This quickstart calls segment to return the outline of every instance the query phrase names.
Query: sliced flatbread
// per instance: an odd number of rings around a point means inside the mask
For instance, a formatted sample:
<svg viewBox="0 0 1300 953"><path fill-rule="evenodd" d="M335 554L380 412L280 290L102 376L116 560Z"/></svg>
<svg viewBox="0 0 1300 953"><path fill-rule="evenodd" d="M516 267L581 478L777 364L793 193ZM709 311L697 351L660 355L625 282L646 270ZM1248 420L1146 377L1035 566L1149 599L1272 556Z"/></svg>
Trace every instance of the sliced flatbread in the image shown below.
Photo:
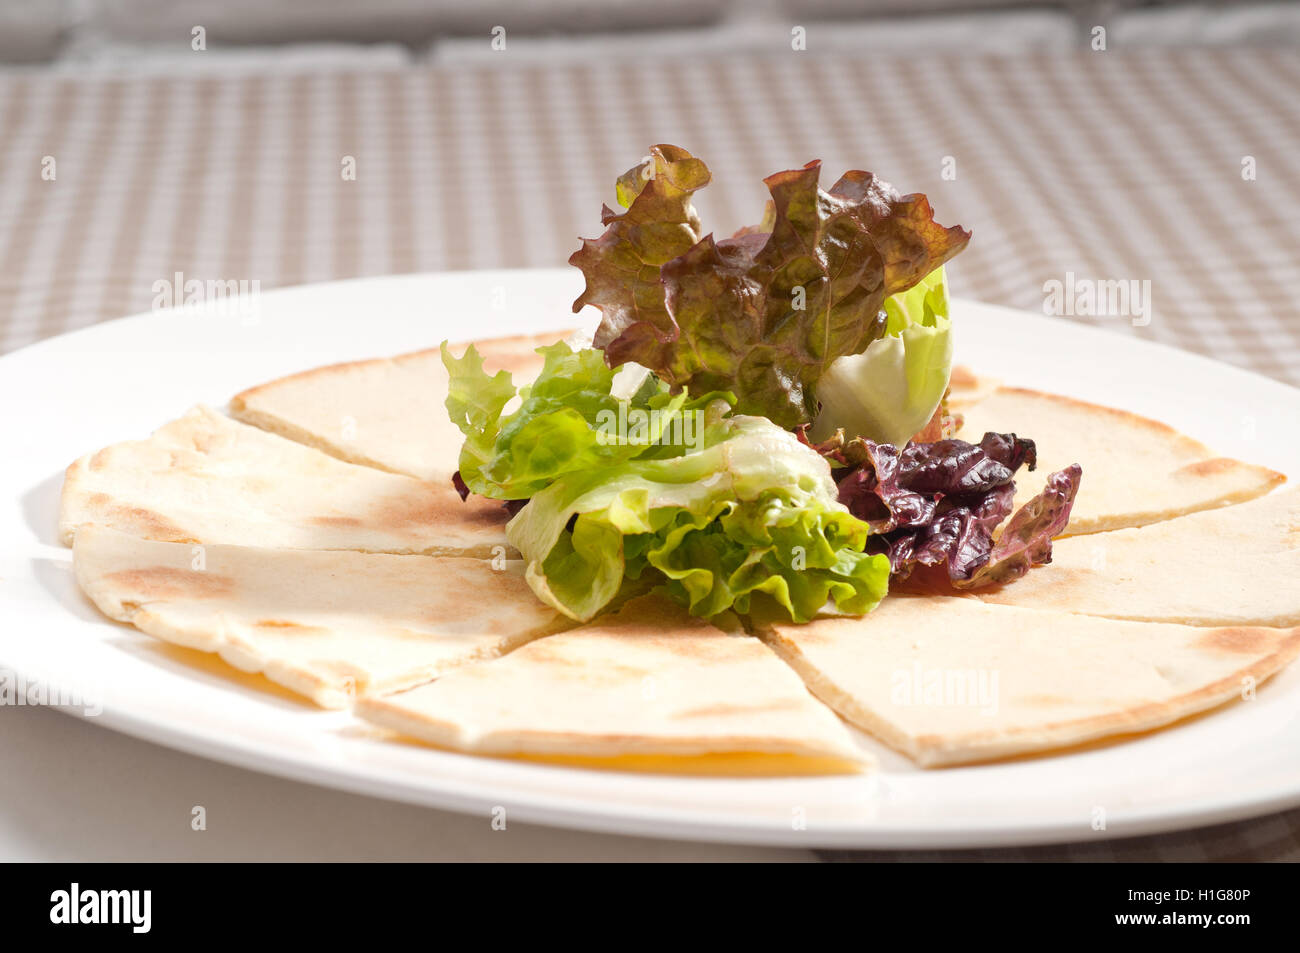
<svg viewBox="0 0 1300 953"><path fill-rule="evenodd" d="M74 567L80 586L104 614L168 642L216 654L239 670L257 673L328 708L344 707L356 696L419 685L461 664L496 657L531 639L566 627L568 620L541 604L525 584L520 561L474 559L190 545L145 540L100 527L84 526L76 535Z"/></svg>
<svg viewBox="0 0 1300 953"><path fill-rule="evenodd" d="M1000 387L992 394L961 409L965 421L957 436L976 443L986 431L1012 432L1036 441L1039 462L1035 472L1021 471L1016 475L1016 507L1042 491L1047 475L1075 463L1082 465L1083 477L1065 535L1070 536L1149 524L1184 514L1259 497L1286 479L1284 475L1269 469L1218 456L1201 443L1161 423L1124 411L1056 395L1018 388Z"/></svg>
<svg viewBox="0 0 1300 953"><path fill-rule="evenodd" d="M1195 513L1153 525L1054 542L1052 564L1036 568L1014 583L995 589L978 590L975 594L988 603L1054 609L1115 618L1208 625L1300 625L1300 488L1290 488L1241 505Z"/></svg>
<svg viewBox="0 0 1300 953"><path fill-rule="evenodd" d="M862 617L823 618L806 625L761 621L758 628L764 640L799 672L813 693L850 721L924 766L941 766L1040 752L1119 734L1151 730L1239 697L1300 654L1300 629L1196 627L1120 621L1032 609L992 606L968 597L890 595L874 612Z"/></svg>
<svg viewBox="0 0 1300 953"><path fill-rule="evenodd" d="M1000 385L999 379L979 374L964 365L956 365L951 368L948 388L947 401L950 410L964 412L965 408L991 395Z"/></svg>
<svg viewBox="0 0 1300 953"><path fill-rule="evenodd" d="M469 753L551 759L577 758L588 764L607 758L617 767L653 767L653 759L759 755L775 756L782 767L838 773L861 770L867 760L836 716L810 696L796 675L757 639L720 630L652 594L628 601L618 613L566 633L538 640L499 660L458 670L430 684L401 694L366 699L356 707L359 717L428 743ZM675 767L689 771L688 760Z"/></svg>
<svg viewBox="0 0 1300 953"><path fill-rule="evenodd" d="M392 357L325 366L271 381L238 394L230 402L231 413L238 419L348 461L435 482L445 482L458 467L458 456L464 437L449 418L445 405L448 392L448 377L437 348ZM535 348L565 339L571 331L558 331L541 334L492 339L474 342L489 371L509 370L517 385L535 376L543 363Z"/></svg>
<svg viewBox="0 0 1300 953"><path fill-rule="evenodd" d="M504 528L509 516L500 504L475 497L463 503L449 482L431 483L344 462L311 448L232 420L210 408L198 407L155 432L148 440L119 443L82 458L68 468L61 497L60 534L69 545L79 525L90 522L156 540L309 549L349 549L370 552L489 555L507 552Z"/></svg>

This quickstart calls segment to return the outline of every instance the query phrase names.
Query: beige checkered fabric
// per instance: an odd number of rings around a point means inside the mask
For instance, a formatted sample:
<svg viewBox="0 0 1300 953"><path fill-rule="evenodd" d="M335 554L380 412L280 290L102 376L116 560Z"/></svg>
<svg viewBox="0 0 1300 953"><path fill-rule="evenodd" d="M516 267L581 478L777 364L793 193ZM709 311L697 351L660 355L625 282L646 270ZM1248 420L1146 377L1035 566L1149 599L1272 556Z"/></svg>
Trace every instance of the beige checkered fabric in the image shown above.
<svg viewBox="0 0 1300 953"><path fill-rule="evenodd" d="M600 203L612 201L613 179L656 142L675 142L706 158L716 177L699 201L705 223L721 234L759 219L764 199L762 175L821 157L828 183L848 168L866 168L932 199L941 221L971 227L974 241L950 269L956 293L1042 313L1045 281L1077 278L1150 281L1152 317L1145 328L1117 318L1083 318L1300 384L1300 97L1300 56L1280 49L1085 53L1034 59L811 55L559 65L515 64L505 55L480 64L368 72L249 73L241 76L122 77L0 72L0 352L150 306L153 282L183 271L186 278L260 281L262 289L342 277L431 270L561 265L583 236L598 234ZM1104 859L1296 858L1298 813L1197 834L1024 852L1029 855ZM355 161L355 180L340 174L347 156Z"/></svg>

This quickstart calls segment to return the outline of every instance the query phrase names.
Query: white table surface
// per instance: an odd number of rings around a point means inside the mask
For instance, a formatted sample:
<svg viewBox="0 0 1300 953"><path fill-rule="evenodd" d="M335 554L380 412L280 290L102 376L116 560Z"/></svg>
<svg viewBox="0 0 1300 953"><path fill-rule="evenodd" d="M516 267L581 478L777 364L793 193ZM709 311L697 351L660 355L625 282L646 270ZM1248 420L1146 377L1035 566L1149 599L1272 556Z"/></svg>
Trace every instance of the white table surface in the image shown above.
<svg viewBox="0 0 1300 953"><path fill-rule="evenodd" d="M0 715L0 861L690 861L814 861L811 851L705 844L603 835L507 822L506 830L493 831L489 819L399 804L267 776L155 746L47 708L2 707ZM206 808L206 831L192 831L191 816L195 805Z"/></svg>

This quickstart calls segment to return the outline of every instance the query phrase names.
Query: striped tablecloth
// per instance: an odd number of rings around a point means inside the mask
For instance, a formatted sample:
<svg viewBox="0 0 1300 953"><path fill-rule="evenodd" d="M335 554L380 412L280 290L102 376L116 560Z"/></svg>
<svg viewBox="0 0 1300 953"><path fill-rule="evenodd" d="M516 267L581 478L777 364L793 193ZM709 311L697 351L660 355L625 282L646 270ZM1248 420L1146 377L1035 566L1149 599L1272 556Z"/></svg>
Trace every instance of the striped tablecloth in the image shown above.
<svg viewBox="0 0 1300 953"><path fill-rule="evenodd" d="M821 157L829 182L847 168L870 168L906 190L927 192L943 221L973 228L971 247L951 266L952 285L962 295L1041 312L1047 283L1071 279L1150 281L1150 322L1111 317L1076 317L1199 352L1300 385L1300 97L1300 55L1276 49L1090 53L1038 58L786 55L546 66L487 56L482 63L358 72L261 72L177 77L0 72L0 352L151 306L155 280L258 280L261 288L362 275L465 268L555 266L599 227L599 204L612 200L612 179L657 142L677 142L709 161L715 178L698 203L707 226L722 234L759 219L764 198L762 175ZM860 854L869 858L1300 859L1300 811L1176 836L1021 851Z"/></svg>

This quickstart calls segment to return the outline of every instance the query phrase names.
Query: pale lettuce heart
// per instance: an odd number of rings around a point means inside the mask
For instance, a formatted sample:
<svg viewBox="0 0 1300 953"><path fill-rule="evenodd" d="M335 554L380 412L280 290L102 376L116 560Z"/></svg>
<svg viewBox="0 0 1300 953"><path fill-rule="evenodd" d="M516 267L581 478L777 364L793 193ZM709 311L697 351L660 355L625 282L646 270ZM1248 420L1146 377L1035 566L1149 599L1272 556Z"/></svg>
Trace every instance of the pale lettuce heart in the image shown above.
<svg viewBox="0 0 1300 953"><path fill-rule="evenodd" d="M912 288L887 300L884 306L888 321L885 336L873 342L863 353L839 358L821 379L817 393L822 406L811 432L816 440L825 440L841 427L849 439L860 436L875 442L902 446L931 420L947 388L952 365L953 347L944 272L941 266Z"/></svg>

